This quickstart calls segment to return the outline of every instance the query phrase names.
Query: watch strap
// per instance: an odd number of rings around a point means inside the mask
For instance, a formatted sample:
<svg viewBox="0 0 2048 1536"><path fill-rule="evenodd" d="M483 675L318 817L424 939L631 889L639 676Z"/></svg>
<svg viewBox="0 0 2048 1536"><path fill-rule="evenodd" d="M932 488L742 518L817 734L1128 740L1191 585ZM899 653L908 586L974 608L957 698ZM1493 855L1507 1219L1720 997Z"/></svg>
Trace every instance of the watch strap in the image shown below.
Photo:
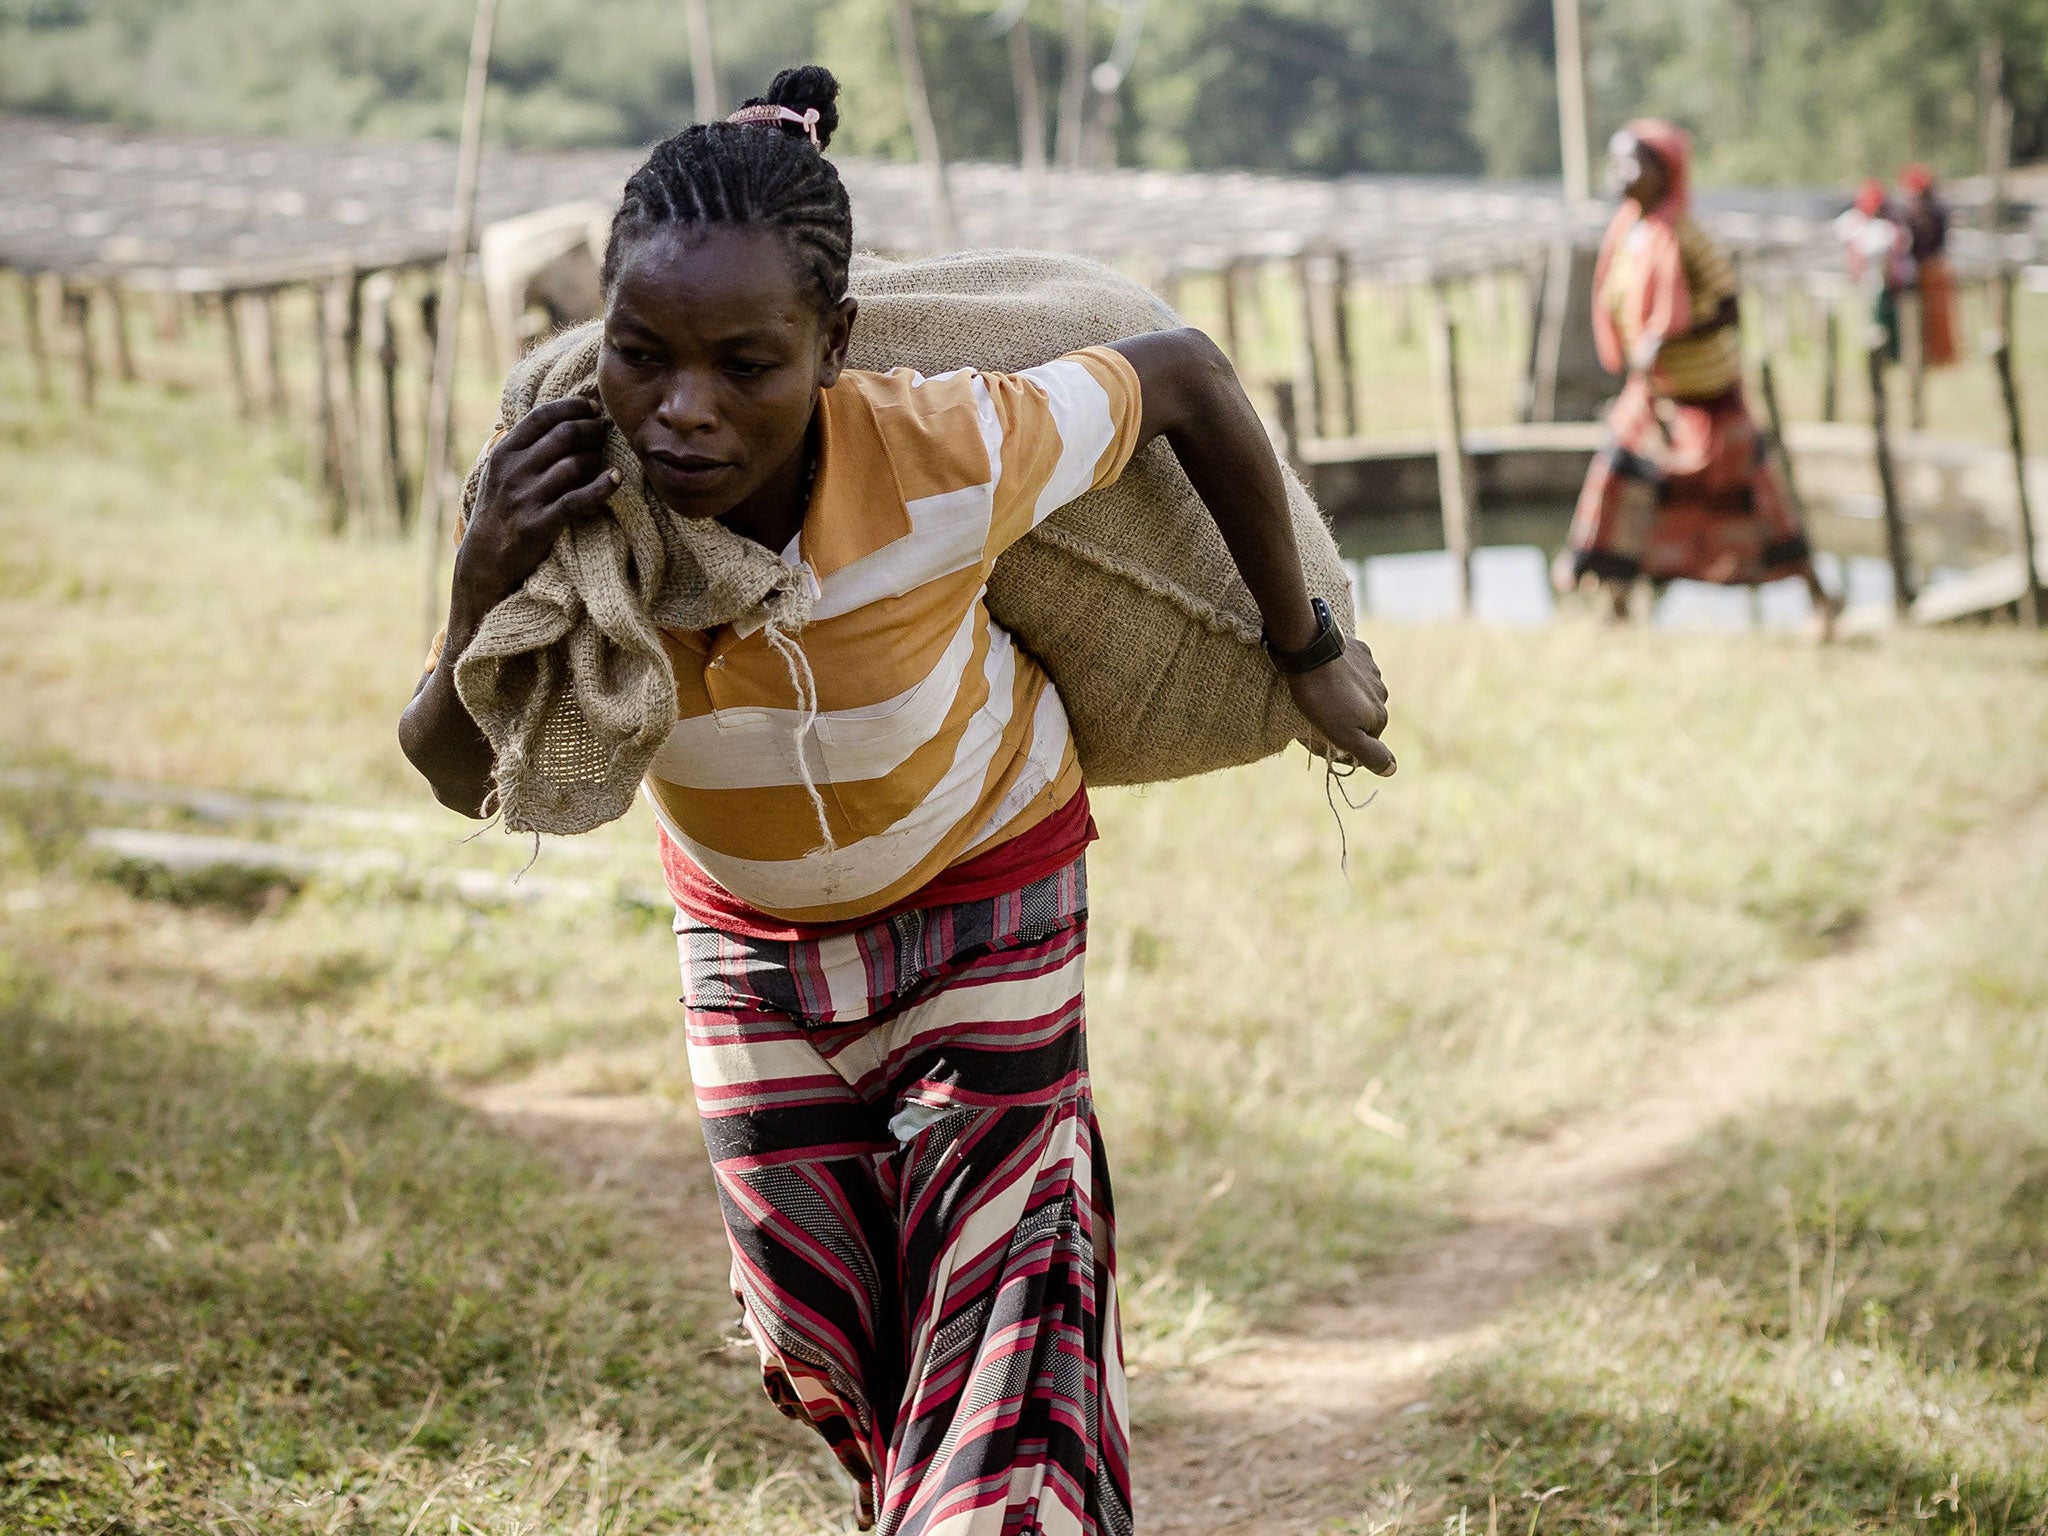
<svg viewBox="0 0 2048 1536"><path fill-rule="evenodd" d="M1298 675L1312 671L1335 660L1345 652L1346 640L1325 600L1320 597L1312 597L1311 606L1318 623L1318 633L1306 646L1292 651L1283 651L1273 646L1269 638L1262 637L1262 643L1276 668L1287 675Z"/></svg>

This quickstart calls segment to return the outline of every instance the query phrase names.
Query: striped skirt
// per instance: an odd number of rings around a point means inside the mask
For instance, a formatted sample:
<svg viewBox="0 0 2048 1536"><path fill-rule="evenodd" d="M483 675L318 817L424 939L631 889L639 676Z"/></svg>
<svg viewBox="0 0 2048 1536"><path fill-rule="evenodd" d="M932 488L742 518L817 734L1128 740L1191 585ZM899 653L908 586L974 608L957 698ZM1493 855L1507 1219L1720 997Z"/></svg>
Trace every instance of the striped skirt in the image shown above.
<svg viewBox="0 0 2048 1536"><path fill-rule="evenodd" d="M775 1406L817 1428L859 1487L860 1522L890 1536L1022 1536L1131 1531L1126 1401L1115 1293L1112 1207L1087 1074L1082 989L1086 896L1083 863L998 898L901 914L848 933L797 942L740 937L679 918L690 1068L733 1254L732 1284Z"/></svg>

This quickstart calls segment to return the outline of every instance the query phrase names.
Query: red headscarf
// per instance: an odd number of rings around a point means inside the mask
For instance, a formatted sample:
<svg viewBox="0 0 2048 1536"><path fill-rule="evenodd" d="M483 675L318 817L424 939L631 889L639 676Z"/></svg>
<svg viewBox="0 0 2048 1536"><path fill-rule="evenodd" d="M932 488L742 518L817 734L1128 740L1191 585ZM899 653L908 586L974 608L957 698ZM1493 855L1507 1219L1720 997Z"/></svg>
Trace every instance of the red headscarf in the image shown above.
<svg viewBox="0 0 2048 1536"><path fill-rule="evenodd" d="M1637 337L1652 329L1667 336L1683 332L1690 326L1690 303L1680 261L1677 225L1690 211L1691 136L1683 129L1664 120L1645 118L1631 121L1622 130L1654 154L1665 173L1665 193L1653 208L1643 209L1632 199L1624 199L1604 237L1595 274L1594 330L1601 361L1610 372L1621 373L1627 363L1614 313L1605 298L1611 264L1623 241L1638 224L1643 224L1642 247L1630 269L1631 285L1621 304Z"/></svg>
<svg viewBox="0 0 2048 1536"><path fill-rule="evenodd" d="M1869 178L1861 184L1855 196L1854 207L1868 217L1878 217L1886 201L1886 190L1882 182L1875 178Z"/></svg>
<svg viewBox="0 0 2048 1536"><path fill-rule="evenodd" d="M1926 193L1933 185L1935 178L1931 169L1923 163L1914 163L1906 166L1899 174L1900 185L1908 192L1914 194Z"/></svg>

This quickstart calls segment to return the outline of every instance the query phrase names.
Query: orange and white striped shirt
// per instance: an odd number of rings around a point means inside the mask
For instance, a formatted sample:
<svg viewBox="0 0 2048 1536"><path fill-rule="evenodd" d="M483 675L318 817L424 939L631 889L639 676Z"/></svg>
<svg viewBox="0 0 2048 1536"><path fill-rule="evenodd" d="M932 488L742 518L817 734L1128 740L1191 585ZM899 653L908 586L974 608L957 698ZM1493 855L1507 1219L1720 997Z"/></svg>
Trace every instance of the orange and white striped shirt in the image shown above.
<svg viewBox="0 0 2048 1536"><path fill-rule="evenodd" d="M1063 707L1046 674L987 613L983 594L995 558L1061 505L1119 476L1135 448L1140 421L1140 385L1128 360L1109 348L1092 348L1018 374L848 372L821 396L821 455L801 534L785 554L813 582L812 620L794 636L815 679L818 716L809 729L789 666L761 633L664 632L678 684L677 723L649 769L645 790L667 835L719 886L758 911L796 923L838 923L890 909L947 869L1025 833L1074 799L1082 780ZM798 751L822 800L834 847L825 848Z"/></svg>

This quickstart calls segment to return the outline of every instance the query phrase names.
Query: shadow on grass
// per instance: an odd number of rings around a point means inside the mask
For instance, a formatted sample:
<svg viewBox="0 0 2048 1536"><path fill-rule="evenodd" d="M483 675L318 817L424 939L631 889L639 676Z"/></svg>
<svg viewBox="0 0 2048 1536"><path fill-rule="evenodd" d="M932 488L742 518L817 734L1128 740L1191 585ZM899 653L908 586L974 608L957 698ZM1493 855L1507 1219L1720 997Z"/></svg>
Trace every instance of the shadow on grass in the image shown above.
<svg viewBox="0 0 2048 1536"><path fill-rule="evenodd" d="M686 1292L653 1246L621 1230L607 1211L569 1197L535 1161L414 1080L276 1056L244 1038L224 1041L150 1022L76 1017L0 956L0 1529L209 1526L223 1511L348 1503L354 1530L402 1529L428 1484L453 1479L439 1507L452 1515L467 1501L537 1514L555 1493L596 1477L600 1504L697 1523L765 1470L763 1444L738 1445L729 1420L757 1391L749 1371L721 1361L712 1298Z"/></svg>

